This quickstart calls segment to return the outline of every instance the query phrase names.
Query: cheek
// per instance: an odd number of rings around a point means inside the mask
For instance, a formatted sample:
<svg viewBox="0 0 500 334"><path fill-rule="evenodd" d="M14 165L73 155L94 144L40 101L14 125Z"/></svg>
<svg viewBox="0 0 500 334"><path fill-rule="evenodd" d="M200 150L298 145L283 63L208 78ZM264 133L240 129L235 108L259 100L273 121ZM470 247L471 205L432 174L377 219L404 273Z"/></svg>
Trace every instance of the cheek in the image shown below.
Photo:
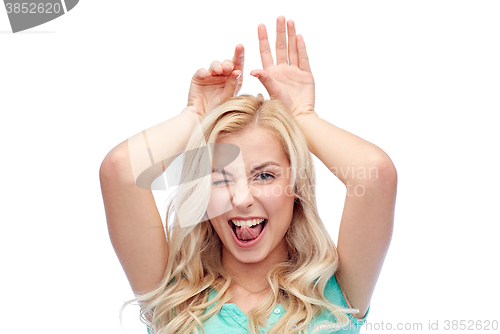
<svg viewBox="0 0 500 334"><path fill-rule="evenodd" d="M211 219L210 222L215 231L219 237L220 238L222 239L223 234L226 227L227 222L225 222L221 219Z"/></svg>
<svg viewBox="0 0 500 334"><path fill-rule="evenodd" d="M217 217L231 210L232 206L230 198L229 193L226 188L220 187L222 188L218 188L212 189L208 206L207 207L207 214L210 219Z"/></svg>
<svg viewBox="0 0 500 334"><path fill-rule="evenodd" d="M276 211L283 215L287 211L293 212L293 208L294 198L293 191L291 191L292 187L287 186L275 185L271 185L261 189L259 198L265 205L268 211Z"/></svg>

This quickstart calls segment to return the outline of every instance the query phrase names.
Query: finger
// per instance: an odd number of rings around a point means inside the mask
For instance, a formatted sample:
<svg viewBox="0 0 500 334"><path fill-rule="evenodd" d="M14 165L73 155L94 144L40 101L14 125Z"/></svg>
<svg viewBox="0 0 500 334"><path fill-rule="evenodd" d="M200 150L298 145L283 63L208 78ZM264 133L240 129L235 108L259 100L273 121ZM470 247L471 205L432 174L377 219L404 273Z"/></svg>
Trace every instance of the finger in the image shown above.
<svg viewBox="0 0 500 334"><path fill-rule="evenodd" d="M234 92L233 96L237 96L242 86L243 82L243 72L239 72L241 73L237 76L237 85Z"/></svg>
<svg viewBox="0 0 500 334"><path fill-rule="evenodd" d="M241 88L243 81L244 59L245 61L244 52L245 51L243 45L239 44L238 44L235 49L235 53L233 59L234 69L233 71L237 73L239 70L239 74L237 78L237 85L234 91L233 97L234 96L236 96Z"/></svg>
<svg viewBox="0 0 500 334"><path fill-rule="evenodd" d="M280 89L280 87L278 83L273 79L269 76L268 72L263 70L253 70L250 74L253 76L258 78L259 80L264 86L268 92L271 98L272 97L277 97L279 93Z"/></svg>
<svg viewBox="0 0 500 334"><path fill-rule="evenodd" d="M287 64L287 51L286 32L285 19L283 16L279 16L277 20L277 24L276 47L276 51L277 65L282 64Z"/></svg>
<svg viewBox="0 0 500 334"><path fill-rule="evenodd" d="M290 20L287 21L288 39L288 50L289 64L298 67L298 54L296 40L296 31L294 21Z"/></svg>
<svg viewBox="0 0 500 334"><path fill-rule="evenodd" d="M267 32L264 24L260 24L258 27L259 46L262 64L264 69L268 67L273 65L273 60L269 44Z"/></svg>
<svg viewBox="0 0 500 334"><path fill-rule="evenodd" d="M219 75L223 73L223 71L222 64L218 61L213 61L210 66L209 69L209 70L212 74L213 75Z"/></svg>
<svg viewBox="0 0 500 334"><path fill-rule="evenodd" d="M301 34L297 35L297 45L298 55L299 65L302 70L309 72L311 72L310 64L309 61L305 44L305 43L303 38Z"/></svg>
<svg viewBox="0 0 500 334"><path fill-rule="evenodd" d="M240 83L241 71L239 70L235 70L230 73L224 87L222 99L226 99L228 98L236 95L239 89Z"/></svg>
<svg viewBox="0 0 500 334"><path fill-rule="evenodd" d="M231 60L227 59L223 61L222 65L223 71L222 75L226 76L233 72L234 66L233 62Z"/></svg>
<svg viewBox="0 0 500 334"><path fill-rule="evenodd" d="M202 80L211 76L211 72L203 68L201 68L194 74L193 79L194 80Z"/></svg>
<svg viewBox="0 0 500 334"><path fill-rule="evenodd" d="M243 45L240 44L236 46L235 53L233 59L234 66L234 70L240 70L243 74L244 60L244 49Z"/></svg>

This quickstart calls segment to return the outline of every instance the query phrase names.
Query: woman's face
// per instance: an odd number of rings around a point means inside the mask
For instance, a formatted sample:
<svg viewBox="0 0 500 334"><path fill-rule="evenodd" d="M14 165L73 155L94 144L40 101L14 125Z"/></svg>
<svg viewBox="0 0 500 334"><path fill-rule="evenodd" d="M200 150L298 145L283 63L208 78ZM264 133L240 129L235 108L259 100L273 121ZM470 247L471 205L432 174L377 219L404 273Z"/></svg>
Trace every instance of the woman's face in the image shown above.
<svg viewBox="0 0 500 334"><path fill-rule="evenodd" d="M286 242L284 236L290 225L293 213L294 199L293 189L290 185L290 167L288 158L279 140L265 130L259 127L250 127L239 133L225 136L218 139L216 143L230 143L238 146L240 150L240 156L221 171L215 171L212 175L212 191L207 213L212 224L223 244L223 262L234 261L244 263L257 263L263 261L271 254L283 257L282 251L286 256ZM214 152L214 161L217 161L217 152Z"/></svg>

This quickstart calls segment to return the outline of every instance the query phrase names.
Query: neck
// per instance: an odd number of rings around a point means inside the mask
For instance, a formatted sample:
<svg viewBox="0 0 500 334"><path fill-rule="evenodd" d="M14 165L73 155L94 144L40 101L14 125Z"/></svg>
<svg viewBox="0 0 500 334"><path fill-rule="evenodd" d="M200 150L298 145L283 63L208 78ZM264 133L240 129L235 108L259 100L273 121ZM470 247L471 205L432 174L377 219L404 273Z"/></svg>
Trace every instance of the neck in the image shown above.
<svg viewBox="0 0 500 334"><path fill-rule="evenodd" d="M285 239L283 240L275 249L270 252L268 256L261 261L249 263L240 261L223 246L222 257L222 263L223 267L231 276L234 284L236 284L253 293L259 293L270 287L267 281L267 275L272 268L278 264L288 261L288 252Z"/></svg>

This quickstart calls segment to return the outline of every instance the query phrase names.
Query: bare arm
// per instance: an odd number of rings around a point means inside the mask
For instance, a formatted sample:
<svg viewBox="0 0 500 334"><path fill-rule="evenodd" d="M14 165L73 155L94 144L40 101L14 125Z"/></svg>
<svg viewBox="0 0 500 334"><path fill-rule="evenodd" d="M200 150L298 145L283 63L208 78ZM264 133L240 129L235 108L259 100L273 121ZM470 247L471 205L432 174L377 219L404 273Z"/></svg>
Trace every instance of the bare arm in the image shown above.
<svg viewBox="0 0 500 334"><path fill-rule="evenodd" d="M108 229L113 246L133 290L136 295L153 290L161 281L167 264L168 252L167 238L151 191L149 187L154 178L163 172L173 156L182 152L192 134L200 130L200 119L219 102L236 94L241 83L238 79L243 67L243 48L240 44L236 49L233 61L227 60L222 63L213 62L209 69L200 69L193 77L190 90L187 108L173 118L139 133L118 145L110 151L101 164L100 171L101 188L105 207Z"/></svg>
<svg viewBox="0 0 500 334"><path fill-rule="evenodd" d="M347 296L352 306L361 310L357 317L363 317L367 310L392 236L397 178L396 170L388 156L378 147L321 119L316 113L314 108L315 86L304 41L301 35L296 35L294 22L289 20L286 27L284 16L277 19L276 64L275 66L271 54L265 26L260 25L258 30L263 70L252 70L251 74L259 78L272 97L280 99L288 108L307 140L309 149L346 185L347 191L341 223L337 250L339 255L340 267L336 274L341 289ZM286 38L288 30L288 49Z"/></svg>
<svg viewBox="0 0 500 334"><path fill-rule="evenodd" d="M394 166L388 156L376 146L321 119L314 114L295 119L306 138L310 149L346 186L346 195L340 228L337 249L339 257L340 266L336 276L342 289L346 294L351 305L361 311L355 317L363 317L367 310L390 243L393 227L397 180L397 175Z"/></svg>
<svg viewBox="0 0 500 334"><path fill-rule="evenodd" d="M112 244L125 272L133 290L136 294L150 291L160 282L166 266L168 254L166 237L162 222L151 190L144 187L137 187L135 174L140 173L151 166L149 159L147 148L141 152L141 145L147 146L142 132L121 143L108 153L101 165L100 172L101 188L105 207L108 230ZM188 140L190 135L196 129L198 118L188 110L184 110L181 114L167 121L145 131L145 133L163 133L166 145L161 146L159 150L154 151L158 161L169 158L182 151ZM162 165L156 165L150 176L150 181L163 172ZM131 159L129 146L136 146L131 154L136 156ZM147 160L138 159L145 153ZM135 164L136 172L132 171Z"/></svg>

